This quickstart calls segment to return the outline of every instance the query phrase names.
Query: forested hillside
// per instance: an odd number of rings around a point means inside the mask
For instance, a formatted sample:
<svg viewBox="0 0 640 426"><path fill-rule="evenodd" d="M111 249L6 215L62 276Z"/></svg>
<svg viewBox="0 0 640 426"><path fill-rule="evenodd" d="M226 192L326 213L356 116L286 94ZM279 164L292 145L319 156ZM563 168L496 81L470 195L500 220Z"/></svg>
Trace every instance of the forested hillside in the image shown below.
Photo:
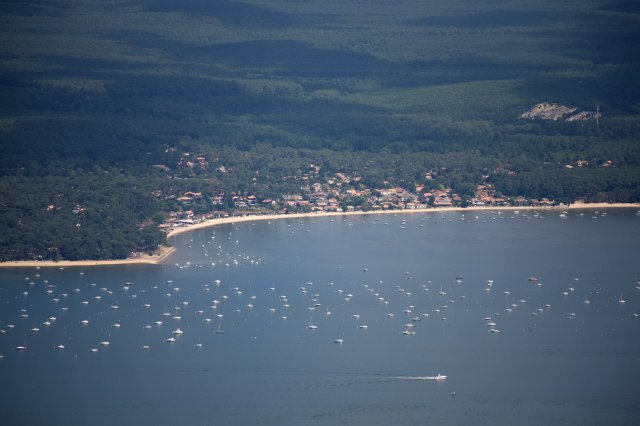
<svg viewBox="0 0 640 426"><path fill-rule="evenodd" d="M574 0L558 1L384 0L329 1L323 0L53 0L0 1L0 259L93 259L125 257L133 251L151 250L165 239L157 226L172 214L240 210L245 200L271 210L285 208L284 200L329 191L336 180L345 196L335 202L343 207L371 208L370 195L395 186L416 194L416 202L430 202L426 194L446 189L467 204L480 184L492 187L499 198L521 197L569 202L579 198L602 201L640 202L640 8L635 1ZM585 119L519 118L523 113L544 102L566 106Z"/></svg>

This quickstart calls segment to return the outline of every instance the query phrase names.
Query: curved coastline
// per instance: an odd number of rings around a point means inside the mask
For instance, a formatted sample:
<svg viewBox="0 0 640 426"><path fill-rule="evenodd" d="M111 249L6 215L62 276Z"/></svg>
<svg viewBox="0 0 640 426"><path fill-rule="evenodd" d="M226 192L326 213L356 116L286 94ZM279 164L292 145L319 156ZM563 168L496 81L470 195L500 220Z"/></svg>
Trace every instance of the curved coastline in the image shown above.
<svg viewBox="0 0 640 426"><path fill-rule="evenodd" d="M397 214L443 213L454 212L485 211L533 211L537 210L550 211L575 210L584 209L633 208L640 209L640 203L579 203L570 205L558 206L484 206L458 207L443 207L423 209L407 209L372 211L334 212L296 213L288 214L253 215L241 216L232 216L207 220L202 222L173 229L168 233L167 237L170 238L179 234L196 230L220 225L251 221L305 218L345 216L372 215Z"/></svg>
<svg viewBox="0 0 640 426"><path fill-rule="evenodd" d="M422 209L409 209L374 211L334 212L325 212L232 216L207 220L202 222L173 229L166 235L168 239L180 234L206 228L227 224L255 221L287 219L374 215L436 213L492 211L553 211L591 209L631 208L640 209L640 203L578 203L569 205L559 206L485 206L459 207L449 207ZM48 261L16 261L0 262L0 268L23 267L77 267L147 264L161 264L175 251L175 247L167 246L160 249L151 255L145 254L137 254L131 258L110 260Z"/></svg>

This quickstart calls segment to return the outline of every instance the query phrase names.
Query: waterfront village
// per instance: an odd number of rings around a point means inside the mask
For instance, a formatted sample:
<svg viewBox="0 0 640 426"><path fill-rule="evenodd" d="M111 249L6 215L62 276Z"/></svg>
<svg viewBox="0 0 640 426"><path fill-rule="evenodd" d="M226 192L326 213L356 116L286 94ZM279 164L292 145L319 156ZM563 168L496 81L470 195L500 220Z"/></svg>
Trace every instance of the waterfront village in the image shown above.
<svg viewBox="0 0 640 426"><path fill-rule="evenodd" d="M209 194L198 191L186 191L174 197L179 208L169 214L168 220L161 224L160 228L167 232L175 228L198 223L210 219L235 216L250 216L272 214L373 211L406 209L415 210L451 207L486 206L537 206L544 207L556 205L555 201L544 198L540 199L527 199L523 197L506 197L501 195L489 184L478 184L472 197L463 197L440 184L436 190L422 184L416 185L414 190L393 186L386 182L384 188L367 188L358 176L350 176L345 173L336 173L329 178L320 178L320 167L310 164L308 172L300 177L301 184L299 193L289 193L269 198L263 198L248 192L227 194L220 192ZM431 172L425 172L425 178L427 182L432 179ZM212 207L203 212L202 205Z"/></svg>

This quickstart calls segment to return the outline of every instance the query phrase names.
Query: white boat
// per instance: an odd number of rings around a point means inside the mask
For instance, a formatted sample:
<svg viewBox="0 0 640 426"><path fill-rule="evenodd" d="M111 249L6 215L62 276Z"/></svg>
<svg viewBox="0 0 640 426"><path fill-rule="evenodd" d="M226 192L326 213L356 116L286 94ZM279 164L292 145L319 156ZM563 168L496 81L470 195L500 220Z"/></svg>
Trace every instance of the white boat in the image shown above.
<svg viewBox="0 0 640 426"><path fill-rule="evenodd" d="M343 343L343 339L341 338L337 339L336 340L335 338L334 343L338 344L342 344Z"/></svg>
<svg viewBox="0 0 640 426"><path fill-rule="evenodd" d="M446 380L447 376L442 374L438 374L435 376L398 376L395 378L402 380Z"/></svg>
<svg viewBox="0 0 640 426"><path fill-rule="evenodd" d="M168 338L165 341L165 342L170 343L175 343L176 341L176 339L172 337Z"/></svg>
<svg viewBox="0 0 640 426"><path fill-rule="evenodd" d="M179 335L183 334L183 331L179 328L175 330L171 333L174 335Z"/></svg>

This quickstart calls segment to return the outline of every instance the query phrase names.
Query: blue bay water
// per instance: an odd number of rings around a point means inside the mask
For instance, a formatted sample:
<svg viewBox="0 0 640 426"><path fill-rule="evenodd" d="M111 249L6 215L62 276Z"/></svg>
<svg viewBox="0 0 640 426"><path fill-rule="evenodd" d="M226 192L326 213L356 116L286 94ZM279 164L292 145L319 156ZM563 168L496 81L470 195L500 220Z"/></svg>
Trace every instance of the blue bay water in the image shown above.
<svg viewBox="0 0 640 426"><path fill-rule="evenodd" d="M603 211L570 211L564 219L555 211L432 213L260 221L221 226L178 235L171 242L178 248L165 265L0 270L0 374L2 378L0 418L1 424L138 424L263 425L514 424L634 424L640 414L640 283L640 218L633 209ZM440 372L447 380L429 380Z"/></svg>

